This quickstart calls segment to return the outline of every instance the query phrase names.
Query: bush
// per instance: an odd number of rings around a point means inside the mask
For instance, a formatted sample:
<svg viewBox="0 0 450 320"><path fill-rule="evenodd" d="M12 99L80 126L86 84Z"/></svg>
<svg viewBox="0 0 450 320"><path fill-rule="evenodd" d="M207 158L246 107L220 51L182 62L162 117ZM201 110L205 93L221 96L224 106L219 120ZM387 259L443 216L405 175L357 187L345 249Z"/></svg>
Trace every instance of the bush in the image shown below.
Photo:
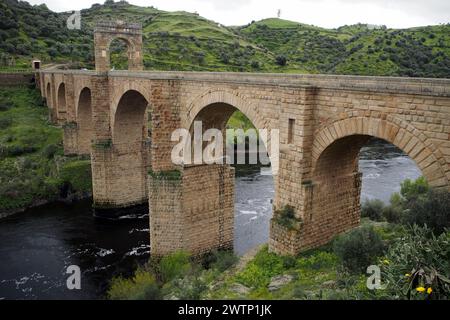
<svg viewBox="0 0 450 320"><path fill-rule="evenodd" d="M450 299L450 274L450 233L443 233L437 238L428 227L424 227L414 226L409 228L405 237L400 241L395 242L388 250L382 272L383 279L387 286L387 290L396 298L411 299ZM423 292L421 288L426 289ZM427 290L431 287L431 291Z"/></svg>
<svg viewBox="0 0 450 320"><path fill-rule="evenodd" d="M363 204L361 214L362 217L367 217L372 220L375 221L382 221L383 219L383 215L384 203L381 201L376 199L374 200L368 200Z"/></svg>
<svg viewBox="0 0 450 320"><path fill-rule="evenodd" d="M293 229L297 226L300 221L295 216L295 212L293 207L288 205L287 205L280 210L276 210L274 216L274 222L288 229Z"/></svg>
<svg viewBox="0 0 450 320"><path fill-rule="evenodd" d="M287 62L287 58L283 55L278 55L276 58L276 64L280 66L286 66Z"/></svg>
<svg viewBox="0 0 450 320"><path fill-rule="evenodd" d="M214 269L218 270L219 272L223 272L231 267L238 261L238 257L231 251L216 251L212 253L211 262L211 267Z"/></svg>
<svg viewBox="0 0 450 320"><path fill-rule="evenodd" d="M429 190L429 186L424 177L419 177L417 180L413 181L409 179L407 179L401 183L401 189L400 193L404 201L404 202L408 203L416 200L421 196L425 195Z"/></svg>
<svg viewBox="0 0 450 320"><path fill-rule="evenodd" d="M12 123L12 119L10 118L0 118L0 130L3 130L9 127Z"/></svg>
<svg viewBox="0 0 450 320"><path fill-rule="evenodd" d="M179 251L167 256L162 258L159 264L159 268L158 272L162 282L166 283L177 278L181 278L190 272L192 268L189 258L189 254L183 251Z"/></svg>
<svg viewBox="0 0 450 320"><path fill-rule="evenodd" d="M401 222L402 218L402 212L403 212L401 208L397 206L391 206L393 205L389 206L388 206L383 209L382 214L385 220L390 223L394 223L397 224Z"/></svg>
<svg viewBox="0 0 450 320"><path fill-rule="evenodd" d="M272 277L280 274L284 271L283 264L283 259L279 256L273 253L269 253L267 246L259 252L257 254L253 260L248 263L244 270L236 275L236 280L244 285L248 287L257 288L265 287L269 284Z"/></svg>
<svg viewBox="0 0 450 320"><path fill-rule="evenodd" d="M44 156L48 159L52 159L57 152L59 148L58 147L58 146L54 144L50 144L45 147L42 152Z"/></svg>
<svg viewBox="0 0 450 320"><path fill-rule="evenodd" d="M141 269L138 269L135 273L133 279L125 279L121 277L115 278L111 281L111 286L107 294L108 298L114 300L156 300L161 299L160 289L157 284L153 275L148 272Z"/></svg>
<svg viewBox="0 0 450 320"><path fill-rule="evenodd" d="M340 260L344 268L350 272L354 273L365 272L367 267L375 263L378 257L384 253L384 244L379 234L378 235L372 227L366 226L355 229L348 233L337 237L333 244L333 250Z"/></svg>
<svg viewBox="0 0 450 320"><path fill-rule="evenodd" d="M450 193L446 191L429 190L426 197L417 198L417 200L408 204L407 209L402 219L405 224L416 224L420 226L424 226L426 225L432 229L436 234L440 234L444 232L446 228L450 228Z"/></svg>
<svg viewBox="0 0 450 320"><path fill-rule="evenodd" d="M89 160L78 160L76 161L72 161L65 164L61 167L60 177L63 183L70 185L73 191L78 192L91 192L92 188L91 165Z"/></svg>

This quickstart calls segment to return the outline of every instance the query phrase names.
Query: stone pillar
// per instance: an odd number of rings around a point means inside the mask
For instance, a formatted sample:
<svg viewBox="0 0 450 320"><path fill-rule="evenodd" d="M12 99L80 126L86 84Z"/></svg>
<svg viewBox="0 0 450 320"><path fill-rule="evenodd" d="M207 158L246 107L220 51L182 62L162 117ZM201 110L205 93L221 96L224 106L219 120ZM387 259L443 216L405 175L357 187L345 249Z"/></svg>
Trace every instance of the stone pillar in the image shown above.
<svg viewBox="0 0 450 320"><path fill-rule="evenodd" d="M77 155L78 153L78 127L76 122L66 122L63 126L63 138L64 154L67 155Z"/></svg>
<svg viewBox="0 0 450 320"><path fill-rule="evenodd" d="M224 165L202 165L200 166L185 167L178 171L169 171L153 173L149 176L150 237L151 251L152 256L163 256L178 250L185 250L198 257L215 249L232 249L234 235L234 168Z"/></svg>

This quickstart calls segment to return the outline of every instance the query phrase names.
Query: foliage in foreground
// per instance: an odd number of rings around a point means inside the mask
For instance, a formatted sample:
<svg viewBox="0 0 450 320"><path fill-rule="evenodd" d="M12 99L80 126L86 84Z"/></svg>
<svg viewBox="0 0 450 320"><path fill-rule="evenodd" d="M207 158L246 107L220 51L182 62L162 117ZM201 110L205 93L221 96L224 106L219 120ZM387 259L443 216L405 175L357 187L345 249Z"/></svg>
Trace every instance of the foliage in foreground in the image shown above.
<svg viewBox="0 0 450 320"><path fill-rule="evenodd" d="M450 299L450 232L444 233L436 237L429 228L416 226L410 228L402 239L392 244L386 256L386 263L383 269L383 277L387 283L387 290L394 298L407 299Z"/></svg>

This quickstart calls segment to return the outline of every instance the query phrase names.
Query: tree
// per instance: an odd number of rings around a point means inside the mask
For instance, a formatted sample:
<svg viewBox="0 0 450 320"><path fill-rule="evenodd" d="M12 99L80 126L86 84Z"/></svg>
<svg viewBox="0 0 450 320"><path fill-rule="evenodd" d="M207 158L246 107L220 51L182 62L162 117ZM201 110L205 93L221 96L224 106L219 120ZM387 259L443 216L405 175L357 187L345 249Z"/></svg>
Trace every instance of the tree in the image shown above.
<svg viewBox="0 0 450 320"><path fill-rule="evenodd" d="M287 58L283 55L278 55L276 58L276 64L278 64L280 66L286 66L287 62Z"/></svg>

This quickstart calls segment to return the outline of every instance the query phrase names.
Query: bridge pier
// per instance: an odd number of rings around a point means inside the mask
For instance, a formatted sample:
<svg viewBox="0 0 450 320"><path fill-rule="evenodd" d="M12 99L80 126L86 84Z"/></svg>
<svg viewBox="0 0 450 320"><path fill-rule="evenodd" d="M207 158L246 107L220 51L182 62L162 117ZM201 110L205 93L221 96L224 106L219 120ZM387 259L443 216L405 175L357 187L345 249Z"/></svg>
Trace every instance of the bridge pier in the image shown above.
<svg viewBox="0 0 450 320"><path fill-rule="evenodd" d="M96 216L106 218L116 218L131 211L139 211L139 213L148 213L148 200L147 177L149 166L149 146L146 141L127 152L121 152L119 146L114 145L110 139L93 141L91 157L93 186L94 212Z"/></svg>
<svg viewBox="0 0 450 320"><path fill-rule="evenodd" d="M234 236L234 168L227 165L201 165L181 168L180 170L151 173L149 177L150 238L152 256L162 256L180 250L185 250L198 257L215 249L232 249Z"/></svg>

